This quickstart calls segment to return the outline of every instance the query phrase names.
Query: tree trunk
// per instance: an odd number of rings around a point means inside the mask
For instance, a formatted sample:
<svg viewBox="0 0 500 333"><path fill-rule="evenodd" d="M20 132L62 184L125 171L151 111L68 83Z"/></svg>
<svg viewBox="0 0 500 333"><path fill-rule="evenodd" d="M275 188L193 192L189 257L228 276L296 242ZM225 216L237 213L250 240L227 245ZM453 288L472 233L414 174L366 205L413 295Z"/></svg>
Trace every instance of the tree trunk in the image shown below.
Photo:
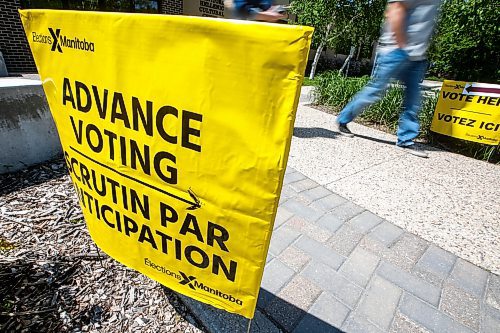
<svg viewBox="0 0 500 333"><path fill-rule="evenodd" d="M311 68L309 79L314 79L315 74L317 65L325 44L326 43L322 42L321 43L316 51L316 52Z"/></svg>
<svg viewBox="0 0 500 333"><path fill-rule="evenodd" d="M311 67L311 71L309 77L310 80L314 79L316 68L319 61L319 59L328 39L329 34L331 30L333 22L329 24L328 24L324 39L321 42L317 50ZM332 21L334 18L333 16Z"/></svg>
<svg viewBox="0 0 500 333"><path fill-rule="evenodd" d="M346 66L347 66L346 75L347 75L349 68L349 64L351 59L353 58L355 50L355 46L351 46L349 55L347 56L345 61L343 65L339 71L340 75Z"/></svg>

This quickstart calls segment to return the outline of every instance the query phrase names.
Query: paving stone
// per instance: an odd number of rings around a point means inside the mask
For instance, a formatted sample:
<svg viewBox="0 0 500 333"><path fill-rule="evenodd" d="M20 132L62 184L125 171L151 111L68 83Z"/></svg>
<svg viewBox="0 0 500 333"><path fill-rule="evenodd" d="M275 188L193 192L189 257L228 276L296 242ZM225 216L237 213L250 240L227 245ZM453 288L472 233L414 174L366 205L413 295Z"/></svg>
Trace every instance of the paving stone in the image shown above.
<svg viewBox="0 0 500 333"><path fill-rule="evenodd" d="M395 317L393 323L389 332L392 333L430 333L429 331L413 321L399 312L398 312Z"/></svg>
<svg viewBox="0 0 500 333"><path fill-rule="evenodd" d="M345 332L352 333L382 333L383 331L381 330L362 316L354 312L349 317L346 321L342 328Z"/></svg>
<svg viewBox="0 0 500 333"><path fill-rule="evenodd" d="M324 243L332 236L332 233L314 224L310 223L302 218L294 216L285 224L291 228L296 230L302 234L307 236L319 242Z"/></svg>
<svg viewBox="0 0 500 333"><path fill-rule="evenodd" d="M311 314L307 313L302 319L292 333L344 333L344 332Z"/></svg>
<svg viewBox="0 0 500 333"><path fill-rule="evenodd" d="M280 206L291 198L295 197L297 194L296 192L291 189L287 186L283 186L283 187L281 191L279 203Z"/></svg>
<svg viewBox="0 0 500 333"><path fill-rule="evenodd" d="M434 245L430 245L426 251L422 256L416 265L419 267L430 272L443 279L447 278L453 267L457 259L455 255L440 248Z"/></svg>
<svg viewBox="0 0 500 333"><path fill-rule="evenodd" d="M490 275L486 296L486 304L500 312L500 277L494 274L490 273Z"/></svg>
<svg viewBox="0 0 500 333"><path fill-rule="evenodd" d="M259 293L257 303L257 308L260 310L264 311L265 307L277 298L276 295L271 292L268 291L261 287L259 291Z"/></svg>
<svg viewBox="0 0 500 333"><path fill-rule="evenodd" d="M427 282L440 288L442 287L444 279L435 275L435 274L431 273L428 271L418 266L414 266L412 271L410 272L417 277L422 279Z"/></svg>
<svg viewBox="0 0 500 333"><path fill-rule="evenodd" d="M307 279L301 276L295 276L278 294L276 299L267 306L266 311L272 318L288 331L292 331L308 310L321 292L319 288Z"/></svg>
<svg viewBox="0 0 500 333"><path fill-rule="evenodd" d="M295 171L296 172L286 173L285 174L285 175L283 183L288 185L305 179L307 178L306 176L299 172Z"/></svg>
<svg viewBox="0 0 500 333"><path fill-rule="evenodd" d="M446 283L443 287L442 297L440 305L440 310L446 313L459 322L468 327L476 331L479 331L480 321L480 300L476 297L466 292L450 283Z"/></svg>
<svg viewBox="0 0 500 333"><path fill-rule="evenodd" d="M330 212L334 213L340 220L347 221L363 212L364 210L363 208L353 203L354 202L347 201L347 202L335 208Z"/></svg>
<svg viewBox="0 0 500 333"><path fill-rule="evenodd" d="M357 247L351 254L341 267L339 271L349 280L353 282L362 287L366 286L376 268L380 260L380 258L373 254L367 251L360 247Z"/></svg>
<svg viewBox="0 0 500 333"><path fill-rule="evenodd" d="M393 252L386 245L379 240L375 238L370 237L370 235L368 235L363 238L359 244L359 248L360 247L382 258L387 259L387 257Z"/></svg>
<svg viewBox="0 0 500 333"><path fill-rule="evenodd" d="M265 266L261 287L268 291L268 292L276 294L296 273L290 268L276 259L275 259Z"/></svg>
<svg viewBox="0 0 500 333"><path fill-rule="evenodd" d="M416 296L437 307L438 306L441 292L440 288L430 284L391 264L382 262L376 272L378 274L384 278Z"/></svg>
<svg viewBox="0 0 500 333"><path fill-rule="evenodd" d="M266 264L267 264L275 258L272 254L268 252L266 259Z"/></svg>
<svg viewBox="0 0 500 333"><path fill-rule="evenodd" d="M305 315L307 313L299 308L283 300L278 297L276 297L268 306L265 311L265 312L273 321L277 323L287 332L291 332Z"/></svg>
<svg viewBox="0 0 500 333"><path fill-rule="evenodd" d="M365 211L360 214L349 220L348 223L351 226L358 229L359 230L364 233L367 233L382 222L382 218L381 218L369 211Z"/></svg>
<svg viewBox="0 0 500 333"><path fill-rule="evenodd" d="M330 194L330 195L315 201L309 205L313 208L319 211L325 212L325 213L330 211L336 207L337 207L347 202L348 201L344 198L336 194Z"/></svg>
<svg viewBox="0 0 500 333"><path fill-rule="evenodd" d="M278 297L287 302L307 312L308 310L318 297L321 294L322 290L317 286L309 280L299 275L297 275L278 293Z"/></svg>
<svg viewBox="0 0 500 333"><path fill-rule="evenodd" d="M363 234L359 231L345 224L332 236L332 237L328 242L328 246L329 246L336 251L341 254L347 257L354 249L358 244L363 237Z"/></svg>
<svg viewBox="0 0 500 333"><path fill-rule="evenodd" d="M395 285L380 277L374 276L369 285L366 293L362 298L356 311L358 314L363 316L383 330L386 331L390 328L398 303L402 293L402 290Z"/></svg>
<svg viewBox="0 0 500 333"><path fill-rule="evenodd" d="M488 272L464 260L459 258L456 263L449 278L455 285L476 296L481 298L485 289L488 277Z"/></svg>
<svg viewBox="0 0 500 333"><path fill-rule="evenodd" d="M404 233L398 240L390 249L391 250L383 254L383 258L396 266L410 272L413 268L416 263L420 258L427 248L429 243L418 237L408 233Z"/></svg>
<svg viewBox="0 0 500 333"><path fill-rule="evenodd" d="M400 307L400 311L409 318L432 332L447 333L472 333L473 331L457 322L447 315L433 307L427 303L407 293L404 292Z"/></svg>
<svg viewBox="0 0 500 333"><path fill-rule="evenodd" d="M308 312L309 316L304 317L294 331L295 333L308 332L315 332L319 333L328 332L341 332L337 329L340 328L350 312L350 309L340 302L332 295L326 292L323 292L314 303Z"/></svg>
<svg viewBox="0 0 500 333"><path fill-rule="evenodd" d="M294 182L289 185L292 189L298 193L309 190L313 189L319 186L319 184L308 178Z"/></svg>
<svg viewBox="0 0 500 333"><path fill-rule="evenodd" d="M282 226L282 227L273 232L270 244L269 251L272 255L277 256L285 249L289 246L300 236L299 232L286 226Z"/></svg>
<svg viewBox="0 0 500 333"><path fill-rule="evenodd" d="M316 210L299 201L296 197L294 197L283 203L281 206L285 208L291 212L295 215L303 218L308 221L312 222L316 221L324 215L324 213Z"/></svg>
<svg viewBox="0 0 500 333"><path fill-rule="evenodd" d="M289 212L286 208L282 207L278 207L276 216L273 228L274 230L281 226L282 225L289 219L294 216L293 213Z"/></svg>
<svg viewBox="0 0 500 333"><path fill-rule="evenodd" d="M322 186L317 186L317 187L310 189L300 193L300 196L302 196L308 199L312 202L313 202L328 196L332 194L332 192L324 187Z"/></svg>
<svg viewBox="0 0 500 333"><path fill-rule="evenodd" d="M386 247L390 247L404 232L402 229L387 221L383 221L382 223L375 227L369 235L370 236L375 238L385 245Z"/></svg>
<svg viewBox="0 0 500 333"><path fill-rule="evenodd" d="M295 247L291 246L286 249L281 253L279 257L280 261L287 265L287 266L291 268L296 272L300 272L305 265L311 260L311 256L302 251L295 248Z"/></svg>
<svg viewBox="0 0 500 333"><path fill-rule="evenodd" d="M345 222L336 217L333 213L328 213L323 216L317 221L316 222L317 225L331 232L331 233L335 233Z"/></svg>
<svg viewBox="0 0 500 333"><path fill-rule="evenodd" d="M481 325L481 333L496 333L500 332L500 319L494 317L486 314L482 316Z"/></svg>
<svg viewBox="0 0 500 333"><path fill-rule="evenodd" d="M299 249L310 255L314 260L318 260L322 262L335 270L336 270L345 262L346 258L335 252L335 251L328 247L306 236L302 236L295 244L294 246Z"/></svg>
<svg viewBox="0 0 500 333"><path fill-rule="evenodd" d="M209 332L226 333L243 332L247 332L248 319L238 315L234 314L228 312L179 294L182 301ZM251 331L253 333L282 333L282 331L277 327L263 314L258 310L256 310ZM136 332L141 332L146 330L136 330ZM178 330L173 329L172 331L178 332Z"/></svg>
<svg viewBox="0 0 500 333"><path fill-rule="evenodd" d="M308 264L300 274L306 278L314 282L320 288L331 293L346 305L351 308L354 308L360 297L363 291L363 289L352 283L330 267L321 262L313 260Z"/></svg>

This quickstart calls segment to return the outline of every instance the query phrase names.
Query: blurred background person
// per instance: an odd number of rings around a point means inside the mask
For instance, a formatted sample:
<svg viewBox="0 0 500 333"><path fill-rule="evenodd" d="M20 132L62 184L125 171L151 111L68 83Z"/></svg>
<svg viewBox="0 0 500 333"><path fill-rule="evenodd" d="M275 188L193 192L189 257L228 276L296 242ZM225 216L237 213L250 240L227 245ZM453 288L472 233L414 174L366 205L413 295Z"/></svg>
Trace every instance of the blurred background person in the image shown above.
<svg viewBox="0 0 500 333"><path fill-rule="evenodd" d="M273 6L273 0L225 0L225 6L231 9L233 18L245 20L249 20L271 22L277 22L282 19L286 18L286 9L282 6Z"/></svg>

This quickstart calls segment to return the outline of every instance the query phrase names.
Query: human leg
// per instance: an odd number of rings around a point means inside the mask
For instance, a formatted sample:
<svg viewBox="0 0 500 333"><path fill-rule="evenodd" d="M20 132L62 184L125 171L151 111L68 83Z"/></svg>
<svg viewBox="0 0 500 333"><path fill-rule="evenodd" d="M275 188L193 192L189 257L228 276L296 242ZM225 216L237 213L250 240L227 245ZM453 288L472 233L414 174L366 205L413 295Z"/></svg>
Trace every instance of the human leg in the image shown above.
<svg viewBox="0 0 500 333"><path fill-rule="evenodd" d="M384 55L380 55L376 64L376 69L373 77L370 81L345 107L337 117L337 121L340 125L344 125L350 122L364 111L365 108L379 100L386 90L391 78L398 77L400 72L408 61L408 54L403 50L397 49Z"/></svg>
<svg viewBox="0 0 500 333"><path fill-rule="evenodd" d="M406 86L404 101L404 108L400 116L397 133L398 138L397 143L398 146L407 146L413 144L413 140L418 136L420 127L418 117L421 105L421 95L420 84L424 77L427 66L427 62L423 60L421 61L410 61L408 64L400 74L400 78Z"/></svg>

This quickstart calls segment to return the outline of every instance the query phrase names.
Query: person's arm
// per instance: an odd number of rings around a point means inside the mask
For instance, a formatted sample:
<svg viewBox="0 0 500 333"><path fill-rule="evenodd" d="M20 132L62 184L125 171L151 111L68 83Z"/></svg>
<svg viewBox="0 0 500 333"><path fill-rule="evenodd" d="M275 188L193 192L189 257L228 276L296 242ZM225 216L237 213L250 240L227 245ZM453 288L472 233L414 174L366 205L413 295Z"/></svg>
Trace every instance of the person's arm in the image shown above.
<svg viewBox="0 0 500 333"><path fill-rule="evenodd" d="M233 3L234 10L237 12L240 17L246 19L250 19L260 21L275 22L287 16L274 10L274 7L271 6L272 1L262 1L266 6L263 8L270 7L268 10L263 11L258 7L254 5L248 3L248 1L242 0L234 0Z"/></svg>
<svg viewBox="0 0 500 333"><path fill-rule="evenodd" d="M386 20L395 36L396 42L399 48L404 48L407 42L406 37L405 24L407 8L404 2L400 1L395 2L390 2L387 7L385 14Z"/></svg>
<svg viewBox="0 0 500 333"><path fill-rule="evenodd" d="M255 20L261 21L272 22L277 22L277 21L286 17L287 16L283 14L273 10L273 8L271 8L266 11L264 11L260 12L255 15Z"/></svg>

